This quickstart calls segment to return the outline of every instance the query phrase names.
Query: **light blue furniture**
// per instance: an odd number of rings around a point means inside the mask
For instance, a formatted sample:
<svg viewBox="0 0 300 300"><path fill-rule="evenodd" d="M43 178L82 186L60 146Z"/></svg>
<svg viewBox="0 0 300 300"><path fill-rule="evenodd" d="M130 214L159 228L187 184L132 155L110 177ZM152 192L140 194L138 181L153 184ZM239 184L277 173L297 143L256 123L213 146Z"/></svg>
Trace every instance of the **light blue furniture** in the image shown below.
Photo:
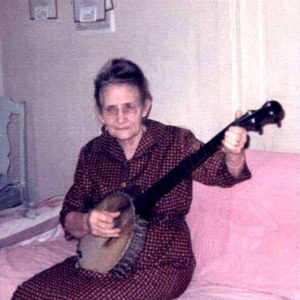
<svg viewBox="0 0 300 300"><path fill-rule="evenodd" d="M11 101L8 97L0 97L0 173L3 179L8 175L8 171L10 163L9 158L10 149L11 149L9 141L8 132L8 125L10 120L10 116L14 114L18 116L19 120L19 146L20 148L18 152L19 154L19 160L18 164L20 169L19 171L20 177L17 182L11 182L11 185L19 190L19 193L21 200L25 207L29 205L30 201L29 200L27 191L26 160L26 139L25 116L25 102L21 102L19 103Z"/></svg>

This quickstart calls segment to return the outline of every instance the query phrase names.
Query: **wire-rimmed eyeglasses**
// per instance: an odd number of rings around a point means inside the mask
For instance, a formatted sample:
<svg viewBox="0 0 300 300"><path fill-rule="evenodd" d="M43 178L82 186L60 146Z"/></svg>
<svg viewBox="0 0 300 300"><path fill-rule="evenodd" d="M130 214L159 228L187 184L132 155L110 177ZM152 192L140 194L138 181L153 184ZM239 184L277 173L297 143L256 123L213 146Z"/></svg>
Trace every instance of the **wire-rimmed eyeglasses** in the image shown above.
<svg viewBox="0 0 300 300"><path fill-rule="evenodd" d="M107 107L103 107L102 110L104 116L111 117L117 117L121 111L123 116L130 117L136 115L139 106L140 108L140 104L126 103L124 104L122 104L120 108L114 105L109 106Z"/></svg>

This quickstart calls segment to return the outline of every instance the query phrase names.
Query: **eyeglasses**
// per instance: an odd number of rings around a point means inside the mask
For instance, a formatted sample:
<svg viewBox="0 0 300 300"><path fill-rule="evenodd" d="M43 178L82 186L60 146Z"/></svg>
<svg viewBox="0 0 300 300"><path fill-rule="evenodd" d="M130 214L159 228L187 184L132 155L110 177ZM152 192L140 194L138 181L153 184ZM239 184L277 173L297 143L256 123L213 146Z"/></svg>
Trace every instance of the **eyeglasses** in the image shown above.
<svg viewBox="0 0 300 300"><path fill-rule="evenodd" d="M140 108L141 104L137 105L130 103L125 103L119 109L117 106L113 105L107 107L103 107L102 110L103 114L108 117L117 117L121 111L124 116L129 117L133 117L137 112L139 106Z"/></svg>

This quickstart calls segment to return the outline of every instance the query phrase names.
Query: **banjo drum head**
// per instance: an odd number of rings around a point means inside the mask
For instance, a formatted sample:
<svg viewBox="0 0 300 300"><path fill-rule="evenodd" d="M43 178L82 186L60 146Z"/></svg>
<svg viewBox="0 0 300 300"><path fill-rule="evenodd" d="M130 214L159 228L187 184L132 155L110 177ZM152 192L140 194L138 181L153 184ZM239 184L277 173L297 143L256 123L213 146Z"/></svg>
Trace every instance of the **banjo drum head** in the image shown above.
<svg viewBox="0 0 300 300"><path fill-rule="evenodd" d="M118 192L110 195L105 198L94 208L98 210L115 211L121 211L121 215L115 219L115 227L122 228L119 237L105 238L96 236L89 234L81 239L78 244L78 264L82 268L102 273L106 273L115 267L126 252L130 245L131 240L134 234L135 222L136 220L135 211L132 198L124 193Z"/></svg>

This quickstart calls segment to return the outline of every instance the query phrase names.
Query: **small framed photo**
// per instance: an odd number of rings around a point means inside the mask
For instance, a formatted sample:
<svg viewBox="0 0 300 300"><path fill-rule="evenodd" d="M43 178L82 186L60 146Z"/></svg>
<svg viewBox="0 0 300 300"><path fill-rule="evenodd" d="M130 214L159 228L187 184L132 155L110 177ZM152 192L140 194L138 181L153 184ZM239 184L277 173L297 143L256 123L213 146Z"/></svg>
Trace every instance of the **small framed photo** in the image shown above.
<svg viewBox="0 0 300 300"><path fill-rule="evenodd" d="M30 19L33 20L42 20L53 19L57 19L57 0L29 0L30 12Z"/></svg>
<svg viewBox="0 0 300 300"><path fill-rule="evenodd" d="M74 10L74 21L83 23L88 22L106 21L106 1L104 0L91 0L87 1L81 0L73 0Z"/></svg>

